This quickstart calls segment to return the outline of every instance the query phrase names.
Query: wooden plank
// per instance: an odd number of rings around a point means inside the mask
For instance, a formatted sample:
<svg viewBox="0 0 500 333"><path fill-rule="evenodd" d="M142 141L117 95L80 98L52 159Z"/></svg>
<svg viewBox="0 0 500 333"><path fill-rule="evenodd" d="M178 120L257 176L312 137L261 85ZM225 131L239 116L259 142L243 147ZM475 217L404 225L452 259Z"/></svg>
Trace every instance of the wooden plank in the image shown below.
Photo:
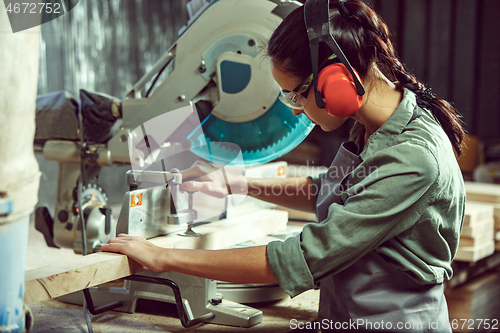
<svg viewBox="0 0 500 333"><path fill-rule="evenodd" d="M492 207L493 209L493 217L495 221L495 229L500 229L500 204L489 203L474 201L467 200L466 205L467 208L467 205L479 206L483 206Z"/></svg>
<svg viewBox="0 0 500 333"><path fill-rule="evenodd" d="M494 226L493 218L488 221L484 221L473 226L463 226L461 234L461 237L476 238L480 238L484 235L491 235L492 240L493 238Z"/></svg>
<svg viewBox="0 0 500 333"><path fill-rule="evenodd" d="M486 221L493 219L494 213L494 207L490 205L478 203L471 202L467 201L465 207L464 219L463 226L470 226L475 225L481 222Z"/></svg>
<svg viewBox="0 0 500 333"><path fill-rule="evenodd" d="M467 198L467 200L471 201L475 201L487 203L491 203L500 204L500 185L496 184L475 182L465 182L465 186Z"/></svg>
<svg viewBox="0 0 500 333"><path fill-rule="evenodd" d="M95 253L70 262L65 262L32 270L26 272L25 285L25 303L29 304L57 297L86 288L98 285L146 270L143 266L123 255L110 253ZM149 239L152 243L158 246L168 248L203 249L218 249L230 247L236 244L284 230L288 220L287 213L283 211L271 210L260 210L253 213L195 227L196 232L200 233L201 237L184 237L173 234Z"/></svg>
<svg viewBox="0 0 500 333"><path fill-rule="evenodd" d="M454 260L471 262L475 262L488 256L489 256L495 252L495 243L493 239L489 240L491 241L486 242L479 246L475 247L459 247L456 254Z"/></svg>
<svg viewBox="0 0 500 333"><path fill-rule="evenodd" d="M490 234L484 234L479 237L472 238L466 237L460 237L459 242L459 247L476 247L481 245L488 241L490 241L495 238L493 233L488 233Z"/></svg>

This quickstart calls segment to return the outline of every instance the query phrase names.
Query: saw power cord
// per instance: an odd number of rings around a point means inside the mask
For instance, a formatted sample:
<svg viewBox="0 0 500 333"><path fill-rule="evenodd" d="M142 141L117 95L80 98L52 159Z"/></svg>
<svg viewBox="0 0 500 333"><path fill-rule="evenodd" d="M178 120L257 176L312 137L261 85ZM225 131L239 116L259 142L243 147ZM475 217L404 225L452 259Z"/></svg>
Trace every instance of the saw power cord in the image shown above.
<svg viewBox="0 0 500 333"><path fill-rule="evenodd" d="M149 97L149 96L157 82L161 75L169 64L170 62L171 61L167 61L165 64L159 71L151 84L151 85L147 91L144 97L145 98Z"/></svg>

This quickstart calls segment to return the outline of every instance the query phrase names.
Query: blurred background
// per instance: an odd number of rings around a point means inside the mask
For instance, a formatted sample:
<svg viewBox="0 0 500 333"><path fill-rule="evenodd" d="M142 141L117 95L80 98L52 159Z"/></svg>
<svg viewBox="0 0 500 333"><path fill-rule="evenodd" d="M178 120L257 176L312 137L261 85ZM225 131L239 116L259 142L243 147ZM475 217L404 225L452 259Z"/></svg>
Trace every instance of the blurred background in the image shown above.
<svg viewBox="0 0 500 333"><path fill-rule="evenodd" d="M500 28L500 0L366 0L385 20L391 31L394 44L403 61L419 79L431 87L438 96L446 99L454 104L462 116L469 134L467 151L461 163L465 176L470 177L475 167L480 164L500 161L500 39L498 35ZM80 0L73 10L63 16L42 25L38 95L65 90L77 98L79 89L105 93L122 99L127 91L147 72L177 38L179 30L187 23L188 17L186 6L188 1L104 0L98 1ZM328 166L332 160L340 143L348 136L350 122L335 132L335 136L326 135L316 127L306 140L294 150L281 159L291 163L324 166ZM41 155L37 155L42 173L40 204L52 208L55 196L58 163L45 161ZM125 190L124 174L128 167L109 167L102 171L101 182L111 201L120 202Z"/></svg>

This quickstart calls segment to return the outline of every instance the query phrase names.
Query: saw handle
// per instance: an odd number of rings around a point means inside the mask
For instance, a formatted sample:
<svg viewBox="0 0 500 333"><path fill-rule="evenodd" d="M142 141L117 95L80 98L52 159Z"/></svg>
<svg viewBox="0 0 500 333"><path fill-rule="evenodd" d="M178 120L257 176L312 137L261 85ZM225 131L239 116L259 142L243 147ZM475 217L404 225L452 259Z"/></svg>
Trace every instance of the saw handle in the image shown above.
<svg viewBox="0 0 500 333"><path fill-rule="evenodd" d="M119 307L123 305L123 302L121 301L114 302L97 308L94 306L92 298L90 292L88 288L84 289L83 290L83 291L88 310L93 315L97 315L107 311L112 310Z"/></svg>
<svg viewBox="0 0 500 333"><path fill-rule="evenodd" d="M171 288L173 292L179 317L184 328L188 328L203 322L213 319L216 315L214 313L210 312L197 318L190 320L188 315L183 305L181 294L178 285L173 281L169 279L154 277L139 275L133 275L123 278L127 280L165 285Z"/></svg>
<svg viewBox="0 0 500 333"><path fill-rule="evenodd" d="M154 277L139 275L132 275L124 278L125 280L166 285L172 289L176 303L177 311L183 327L188 328L203 322L213 319L216 315L214 313L210 312L197 318L190 320L188 315L183 305L181 294L178 285L173 281L169 279ZM88 288L83 290L88 309L91 314L94 315L100 314L107 311L115 309L123 305L122 301L115 302L96 308L95 307L89 290Z"/></svg>

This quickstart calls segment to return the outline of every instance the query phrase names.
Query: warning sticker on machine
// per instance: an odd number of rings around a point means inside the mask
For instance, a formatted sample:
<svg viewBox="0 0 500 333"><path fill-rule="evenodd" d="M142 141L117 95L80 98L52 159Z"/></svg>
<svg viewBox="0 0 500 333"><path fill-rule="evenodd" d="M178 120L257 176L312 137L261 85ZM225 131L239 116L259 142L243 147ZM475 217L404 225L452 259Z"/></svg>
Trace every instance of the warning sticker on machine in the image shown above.
<svg viewBox="0 0 500 333"><path fill-rule="evenodd" d="M284 165L282 165L278 167L277 172L277 177L285 177L286 175L286 166Z"/></svg>
<svg viewBox="0 0 500 333"><path fill-rule="evenodd" d="M143 194L141 193L137 193L139 194L132 194L131 197L131 201L130 206L131 208L134 207L142 206L142 202Z"/></svg>

